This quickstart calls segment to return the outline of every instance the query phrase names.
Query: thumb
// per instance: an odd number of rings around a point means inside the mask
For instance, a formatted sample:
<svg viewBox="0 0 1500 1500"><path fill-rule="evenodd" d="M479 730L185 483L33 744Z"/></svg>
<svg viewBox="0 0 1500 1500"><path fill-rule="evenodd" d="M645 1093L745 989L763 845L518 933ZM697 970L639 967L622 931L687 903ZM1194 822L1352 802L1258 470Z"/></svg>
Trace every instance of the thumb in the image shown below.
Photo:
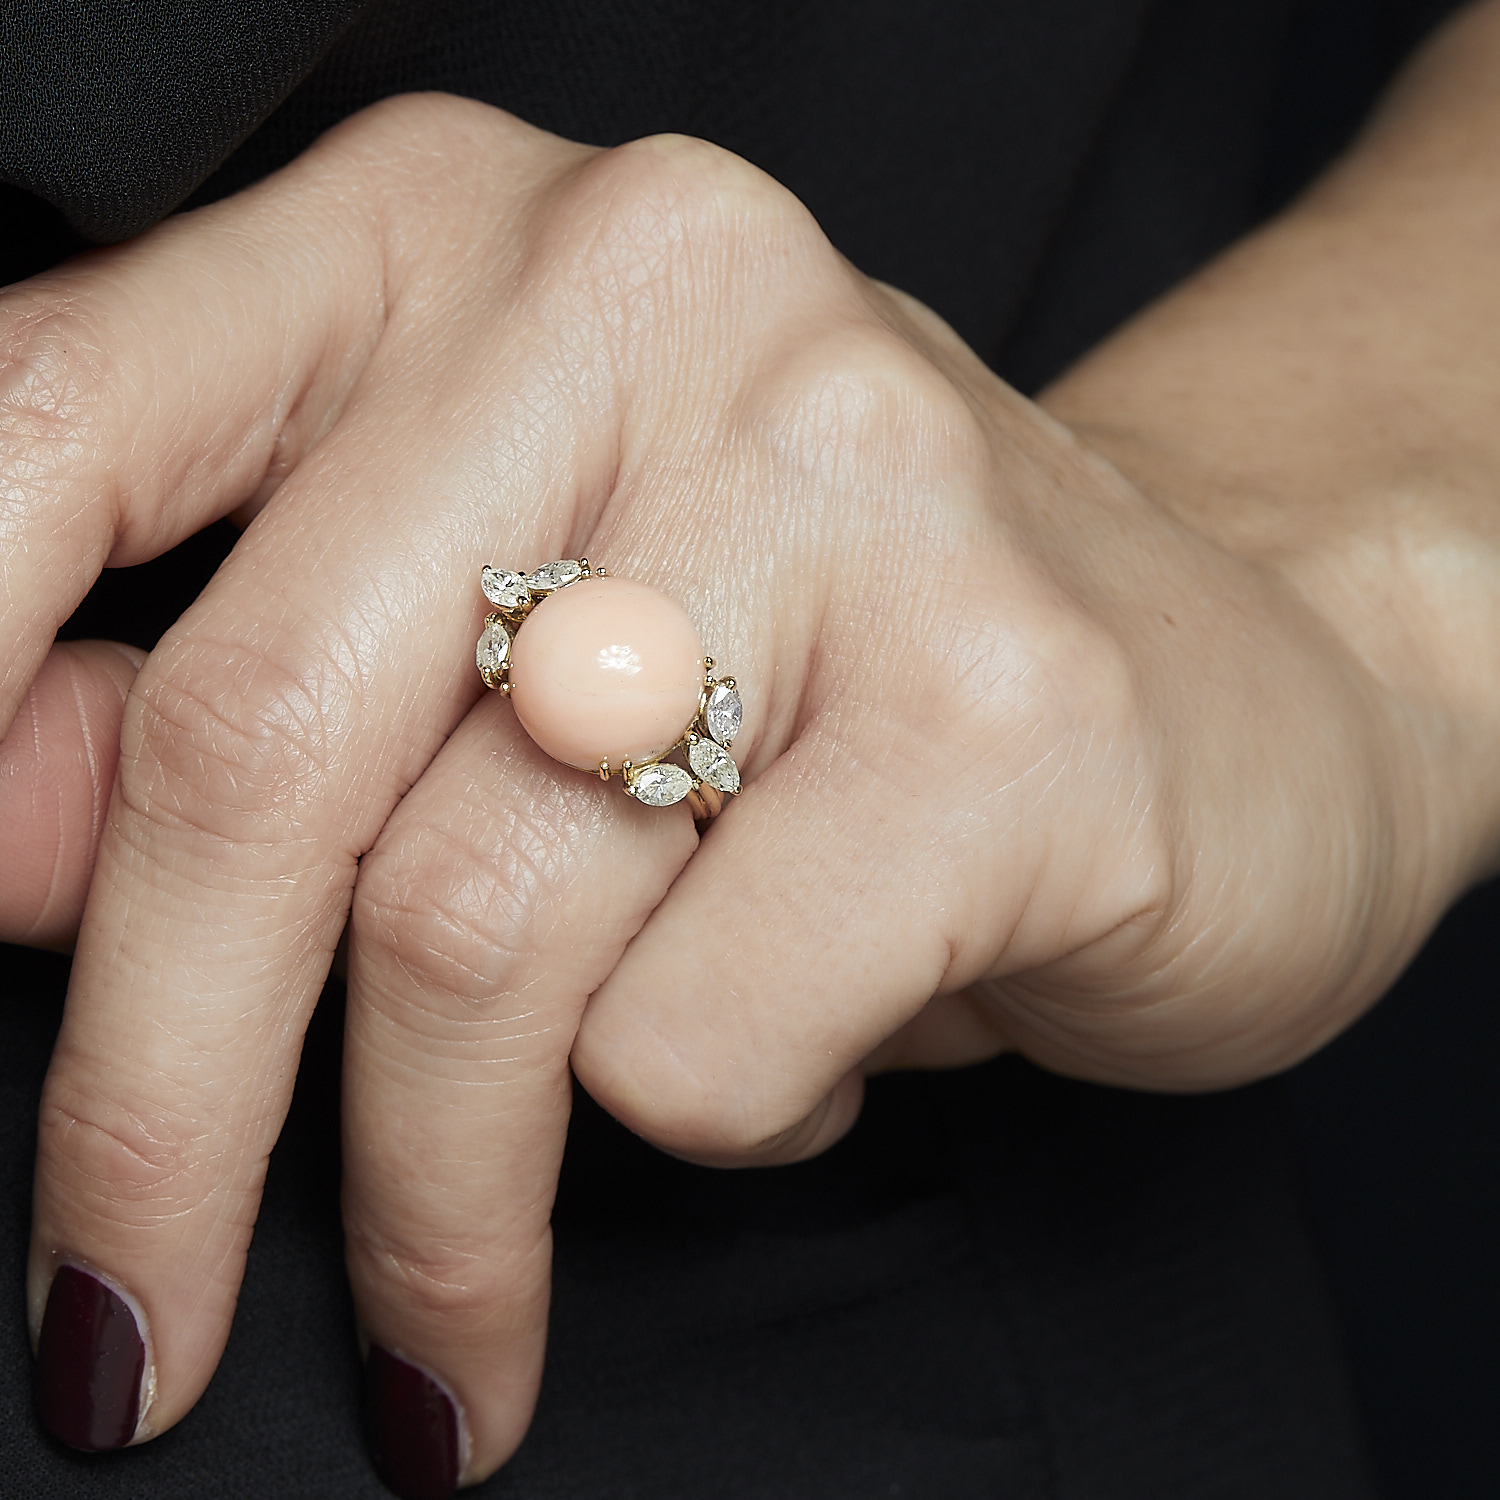
<svg viewBox="0 0 1500 1500"><path fill-rule="evenodd" d="M104 640L54 644L0 746L0 911L0 941L60 949L70 947L79 925L115 776L124 703L145 653L131 646Z"/></svg>

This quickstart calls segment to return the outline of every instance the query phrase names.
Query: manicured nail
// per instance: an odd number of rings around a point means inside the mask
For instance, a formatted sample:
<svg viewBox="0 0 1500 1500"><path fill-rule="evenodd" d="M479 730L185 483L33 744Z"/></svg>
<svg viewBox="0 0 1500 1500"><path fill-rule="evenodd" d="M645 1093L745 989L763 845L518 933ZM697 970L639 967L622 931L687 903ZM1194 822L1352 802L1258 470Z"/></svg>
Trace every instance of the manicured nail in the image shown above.
<svg viewBox="0 0 1500 1500"><path fill-rule="evenodd" d="M367 1442L375 1468L383 1483L403 1500L443 1500L457 1489L460 1465L460 1436L458 1414L452 1399L430 1375L372 1342L366 1362L364 1392Z"/></svg>
<svg viewBox="0 0 1500 1500"><path fill-rule="evenodd" d="M39 1337L37 1361L37 1400L41 1421L55 1437L81 1450L100 1451L124 1447L134 1435L138 1422L141 1385L145 1367L145 1346L132 1311L119 1295L97 1278L74 1266L65 1264L57 1271L50 1288Z"/></svg>

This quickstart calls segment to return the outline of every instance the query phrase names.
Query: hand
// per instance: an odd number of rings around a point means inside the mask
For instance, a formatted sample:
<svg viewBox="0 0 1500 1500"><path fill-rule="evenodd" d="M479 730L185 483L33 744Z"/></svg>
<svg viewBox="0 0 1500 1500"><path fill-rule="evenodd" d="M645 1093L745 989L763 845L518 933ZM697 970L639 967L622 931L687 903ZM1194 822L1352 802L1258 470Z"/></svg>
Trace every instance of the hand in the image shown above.
<svg viewBox="0 0 1500 1500"><path fill-rule="evenodd" d="M62 1260L93 1268L126 1293L149 1338L148 1402L136 1439L171 1426L202 1392L225 1339L266 1157L284 1115L300 1034L346 919L350 922L345 1208L351 1281L369 1339L439 1377L462 1413L462 1477L489 1473L525 1432L543 1356L550 1202L566 1123L569 1062L607 1109L665 1149L713 1163L784 1161L820 1151L851 1126L870 1067L974 1060L1008 1044L1081 1075L1172 1089L1232 1083L1291 1061L1333 1032L1389 980L1479 857L1432 809L1425 728L1275 566L1245 558L1151 501L992 375L928 312L844 265L790 196L737 160L697 143L659 139L605 154L570 146L479 106L426 97L367 111L260 188L10 292L0 312L13 381L5 464L27 504L7 618L22 647L5 689L12 704L95 568L143 559L239 505L257 514L235 553L134 681L123 718L121 758L43 1108L31 1280L34 1327ZM478 564L584 555L682 599L748 697L738 757L749 786L697 848L686 812L653 813L543 758L472 671Z"/></svg>

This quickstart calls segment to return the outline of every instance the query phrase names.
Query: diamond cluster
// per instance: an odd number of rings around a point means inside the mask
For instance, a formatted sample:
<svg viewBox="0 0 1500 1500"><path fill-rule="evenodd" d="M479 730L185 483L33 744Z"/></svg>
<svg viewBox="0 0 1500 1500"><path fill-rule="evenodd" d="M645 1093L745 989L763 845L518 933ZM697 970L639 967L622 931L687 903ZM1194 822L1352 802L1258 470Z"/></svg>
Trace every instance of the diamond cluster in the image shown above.
<svg viewBox="0 0 1500 1500"><path fill-rule="evenodd" d="M564 559L546 564L528 574L489 565L482 566L480 578L481 591L494 608L487 618L476 648L476 664L487 687L509 693L508 671L513 637L531 610L541 599L563 587L592 576L603 576L604 570L591 570L587 559Z"/></svg>
<svg viewBox="0 0 1500 1500"><path fill-rule="evenodd" d="M619 767L625 792L651 807L668 807L694 796L694 811L704 817L719 807L719 799L703 792L736 796L742 787L737 765L727 752L743 724L743 703L734 679L712 677L713 659L705 658L706 673L697 714L676 744L651 761ZM530 611L544 597L581 580L606 574L604 569L591 569L587 559L553 561L527 573L486 565L481 569L480 586L485 597L493 606L476 646L476 665L487 686L509 694L508 670L514 638ZM675 764L667 757L682 753L691 769ZM600 768L605 780L613 773L606 762Z"/></svg>
<svg viewBox="0 0 1500 1500"><path fill-rule="evenodd" d="M742 787L737 765L727 752L743 721L743 703L733 678L718 680L706 676L699 713L682 738L666 755L684 751L692 774L664 758L625 770L625 790L647 805L659 807L674 805L706 786L724 795L737 795Z"/></svg>

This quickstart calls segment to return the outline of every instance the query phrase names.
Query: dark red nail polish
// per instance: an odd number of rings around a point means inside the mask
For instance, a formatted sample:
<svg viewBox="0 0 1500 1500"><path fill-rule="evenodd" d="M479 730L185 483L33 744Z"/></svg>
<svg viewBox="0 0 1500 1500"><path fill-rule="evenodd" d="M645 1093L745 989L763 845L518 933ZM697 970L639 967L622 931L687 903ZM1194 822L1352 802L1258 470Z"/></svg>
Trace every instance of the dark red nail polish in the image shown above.
<svg viewBox="0 0 1500 1500"><path fill-rule="evenodd" d="M145 1359L144 1344L132 1312L124 1300L97 1278L74 1266L64 1265L57 1272L50 1288L39 1339L37 1363L37 1400L41 1421L55 1437L79 1449L98 1451L122 1448L135 1434Z"/></svg>
<svg viewBox="0 0 1500 1500"><path fill-rule="evenodd" d="M403 1500L443 1500L457 1489L459 1473L459 1430L455 1405L441 1387L420 1369L372 1343L366 1363L364 1391L367 1440L373 1463L383 1483Z"/></svg>

